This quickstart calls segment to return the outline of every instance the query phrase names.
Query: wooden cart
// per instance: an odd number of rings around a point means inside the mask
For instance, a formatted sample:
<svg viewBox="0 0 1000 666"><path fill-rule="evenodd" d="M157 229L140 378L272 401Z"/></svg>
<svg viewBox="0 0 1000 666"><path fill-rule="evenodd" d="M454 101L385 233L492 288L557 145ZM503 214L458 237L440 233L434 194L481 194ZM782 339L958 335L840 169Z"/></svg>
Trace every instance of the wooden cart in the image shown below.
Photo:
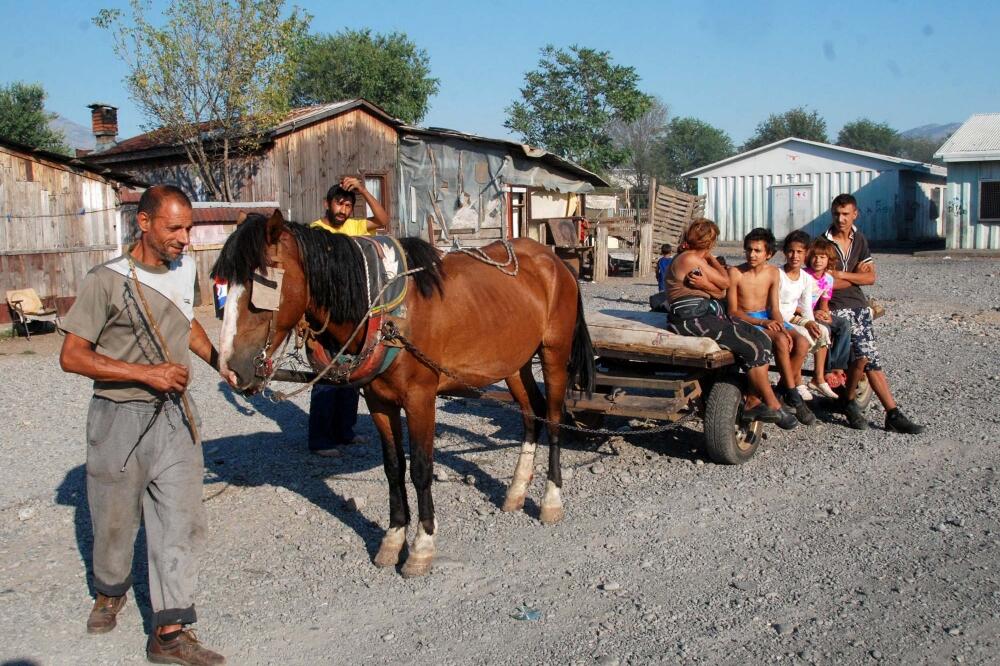
<svg viewBox="0 0 1000 666"><path fill-rule="evenodd" d="M715 463L738 464L749 460L757 450L761 439L762 423L755 421L748 422L742 418L747 390L746 377L737 367L731 353L720 348L714 340L676 335L666 329L666 316L662 313L619 310L603 310L596 314L588 314L587 319L597 359L597 390L591 398L572 392L567 402L567 410L578 423L594 426L608 415L669 421L675 421L687 415L696 414L703 420L706 452ZM871 389L865 384L859 388L859 401L866 406L871 397Z"/></svg>

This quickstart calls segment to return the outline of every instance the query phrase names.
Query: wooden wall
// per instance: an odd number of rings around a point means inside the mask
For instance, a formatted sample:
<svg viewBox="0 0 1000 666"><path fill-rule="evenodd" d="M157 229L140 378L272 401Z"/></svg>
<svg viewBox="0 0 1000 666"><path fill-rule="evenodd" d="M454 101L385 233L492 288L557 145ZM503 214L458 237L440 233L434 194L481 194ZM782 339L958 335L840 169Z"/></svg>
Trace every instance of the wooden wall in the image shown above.
<svg viewBox="0 0 1000 666"><path fill-rule="evenodd" d="M343 176L379 175L385 178L386 209L395 227L398 219L398 203L395 198L398 189L396 168L398 136L395 129L362 110L354 110L279 137L270 153L278 196L260 195L257 200L278 200L283 211L290 212L291 219L300 222L310 222L322 216L326 191ZM356 215L363 216L363 201L359 199Z"/></svg>
<svg viewBox="0 0 1000 666"><path fill-rule="evenodd" d="M118 250L118 216L115 184L94 173L46 159L8 147L0 146L0 296L13 289L33 287L47 306L58 306L64 313L75 297L78 286L90 268L114 257ZM10 322L5 298L0 306L0 322Z"/></svg>

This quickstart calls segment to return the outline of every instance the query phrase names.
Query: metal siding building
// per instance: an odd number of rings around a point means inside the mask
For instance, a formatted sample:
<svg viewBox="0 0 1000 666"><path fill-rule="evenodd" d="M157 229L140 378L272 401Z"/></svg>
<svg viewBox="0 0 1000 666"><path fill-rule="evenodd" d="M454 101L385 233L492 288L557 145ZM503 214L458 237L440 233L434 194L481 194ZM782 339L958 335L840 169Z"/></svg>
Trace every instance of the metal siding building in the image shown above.
<svg viewBox="0 0 1000 666"><path fill-rule="evenodd" d="M943 159L948 166L947 192L944 208L946 246L951 249L979 249L1000 250L1000 219L995 211L997 199L1000 194L1000 113L974 114L948 139L935 155ZM983 206L984 195L992 205L984 214Z"/></svg>
<svg viewBox="0 0 1000 666"><path fill-rule="evenodd" d="M770 228L779 239L794 229L803 229L812 236L824 231L830 224L829 204L836 195L847 192L858 198L860 213L858 226L870 240L884 241L933 239L941 235L938 212L945 182L945 169L908 160L794 138L789 138L682 174L690 178L697 178L699 194L707 195L706 216L718 223L723 241L739 241L754 227Z"/></svg>

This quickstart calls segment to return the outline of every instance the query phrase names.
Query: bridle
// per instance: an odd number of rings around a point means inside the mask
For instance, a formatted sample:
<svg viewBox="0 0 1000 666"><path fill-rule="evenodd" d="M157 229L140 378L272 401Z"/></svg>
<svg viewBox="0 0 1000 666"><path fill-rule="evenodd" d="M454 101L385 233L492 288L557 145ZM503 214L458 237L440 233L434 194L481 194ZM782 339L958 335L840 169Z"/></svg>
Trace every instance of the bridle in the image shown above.
<svg viewBox="0 0 1000 666"><path fill-rule="evenodd" d="M263 346L253 359L254 376L263 380L265 387L274 373L273 355L268 354L276 332L276 314L280 308L284 270L278 256L276 243L275 250L268 253L268 267L255 271L251 279L251 288L250 300L252 305L259 310L269 310L268 329Z"/></svg>

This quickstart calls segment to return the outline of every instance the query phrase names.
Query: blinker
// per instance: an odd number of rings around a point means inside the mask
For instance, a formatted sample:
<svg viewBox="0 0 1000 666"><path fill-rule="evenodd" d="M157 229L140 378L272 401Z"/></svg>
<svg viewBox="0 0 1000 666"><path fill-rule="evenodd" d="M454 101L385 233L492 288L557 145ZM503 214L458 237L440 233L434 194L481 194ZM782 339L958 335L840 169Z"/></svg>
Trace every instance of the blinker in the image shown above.
<svg viewBox="0 0 1000 666"><path fill-rule="evenodd" d="M254 272L251 291L251 304L259 310L275 311L279 309L284 269L273 267L267 267Z"/></svg>

